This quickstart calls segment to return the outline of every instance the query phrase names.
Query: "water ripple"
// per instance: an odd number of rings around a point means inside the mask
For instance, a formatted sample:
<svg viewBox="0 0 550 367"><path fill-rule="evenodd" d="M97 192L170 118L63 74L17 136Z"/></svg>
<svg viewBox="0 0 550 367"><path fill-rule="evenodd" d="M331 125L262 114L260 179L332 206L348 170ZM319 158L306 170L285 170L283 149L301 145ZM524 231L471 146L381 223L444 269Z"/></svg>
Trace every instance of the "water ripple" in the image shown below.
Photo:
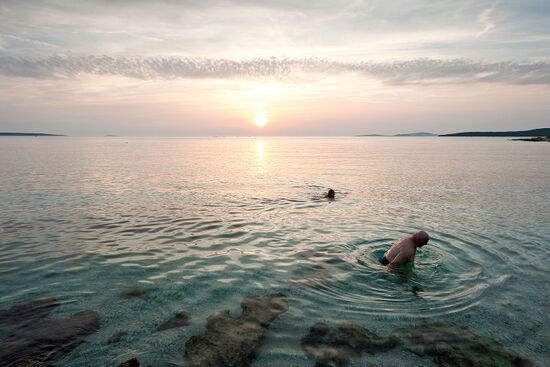
<svg viewBox="0 0 550 367"><path fill-rule="evenodd" d="M62 303L54 318L90 308L102 314L102 329L56 366L115 365L134 356L153 366L181 365L186 339L203 331L207 316L225 308L238 315L240 302L248 295L283 292L289 296L290 310L274 322L259 351L257 365L312 365L300 349L300 338L314 322L350 320L386 336L390 329L425 319L449 319L484 335L499 335L499 341L544 365L547 360L548 289L547 260L550 253L548 164L528 163L549 161L545 145L513 145L532 153L524 155L509 155L507 141L500 144L490 160L484 154L492 142L458 145L452 155L447 145L435 149L427 140L298 140L266 140L262 162L257 158L257 140L155 140L116 145L113 141L69 140L47 150L52 154L34 154L32 149L21 151L22 139L2 150L0 184L0 310L31 297L54 294ZM433 239L418 252L415 264L391 271L377 261L395 240L424 228ZM183 308L193 314L190 326L162 333L151 332L161 323ZM149 299L119 299L120 291L135 286L147 289ZM105 342L116 330L128 332L118 345ZM323 198L328 186L336 189L336 201ZM395 365L407 363L410 354L395 357ZM472 145L482 149L482 154L471 155ZM422 176L410 167L422 167ZM494 159L506 155L505 164ZM32 145L45 142L33 138Z"/></svg>
<svg viewBox="0 0 550 367"><path fill-rule="evenodd" d="M296 260L306 264L302 268L302 274L291 280L290 286L308 287L319 296L343 305L348 309L363 314L379 315L386 314L394 316L425 318L438 317L467 310L478 303L484 296L487 289L504 281L507 276L499 276L496 272L492 272L486 267L495 265L495 253L475 239L476 235L433 231L430 243L417 251L416 263L396 269L390 269L380 264L378 260L391 245L393 241L382 239L371 241L354 241L331 250L303 251L295 253ZM506 260L501 256L496 259Z"/></svg>

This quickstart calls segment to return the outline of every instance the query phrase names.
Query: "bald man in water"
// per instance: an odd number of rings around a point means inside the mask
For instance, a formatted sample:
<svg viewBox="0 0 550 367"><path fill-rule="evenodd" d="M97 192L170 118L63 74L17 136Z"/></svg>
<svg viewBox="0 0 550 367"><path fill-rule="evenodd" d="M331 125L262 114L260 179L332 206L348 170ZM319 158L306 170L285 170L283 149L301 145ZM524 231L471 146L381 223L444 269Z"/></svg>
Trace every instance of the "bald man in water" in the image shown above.
<svg viewBox="0 0 550 367"><path fill-rule="evenodd" d="M428 234L422 230L412 235L401 239L394 244L384 255L379 261L383 265L387 265L392 268L395 268L407 263L414 261L417 248L421 247L427 244L430 238Z"/></svg>

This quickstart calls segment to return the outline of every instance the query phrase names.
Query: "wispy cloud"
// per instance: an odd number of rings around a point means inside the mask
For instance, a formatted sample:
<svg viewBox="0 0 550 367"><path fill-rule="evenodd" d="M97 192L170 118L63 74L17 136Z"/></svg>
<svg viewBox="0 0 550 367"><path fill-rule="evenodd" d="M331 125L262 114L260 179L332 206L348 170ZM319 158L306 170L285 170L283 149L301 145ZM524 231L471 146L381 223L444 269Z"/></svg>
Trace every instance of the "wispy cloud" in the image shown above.
<svg viewBox="0 0 550 367"><path fill-rule="evenodd" d="M4 56L0 58L0 75L36 78L77 78L82 75L111 75L148 80L190 79L205 78L219 79L238 78L291 78L306 73L328 75L351 72L381 80L387 84L453 84L476 83L539 84L550 84L550 62L487 62L464 59L455 59L449 60L424 58L404 61L384 62L342 62L316 58L296 59L261 58L238 61L227 59L206 59L167 57L144 58L140 57L79 56L24 57Z"/></svg>
<svg viewBox="0 0 550 367"><path fill-rule="evenodd" d="M491 15L494 11L496 7L496 2L493 6L487 9L483 10L479 16L478 17L478 23L484 28L479 32L477 33L476 37L480 37L495 28L495 24L491 19Z"/></svg>

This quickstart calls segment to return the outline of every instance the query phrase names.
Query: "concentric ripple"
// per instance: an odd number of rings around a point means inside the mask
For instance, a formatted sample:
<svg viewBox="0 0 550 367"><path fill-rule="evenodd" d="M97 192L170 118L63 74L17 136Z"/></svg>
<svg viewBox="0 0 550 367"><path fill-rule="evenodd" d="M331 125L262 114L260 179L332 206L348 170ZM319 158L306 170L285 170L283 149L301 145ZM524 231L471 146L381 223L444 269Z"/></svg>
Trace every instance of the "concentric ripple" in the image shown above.
<svg viewBox="0 0 550 367"><path fill-rule="evenodd" d="M466 310L477 304L489 287L495 286L507 279L493 270L499 267L499 257L487 250L483 244L475 240L474 236L463 232L461 235L440 231L431 233L431 240L428 245L418 250L415 262L396 269L390 269L380 264L379 260L393 242L385 239L370 241L355 241L340 247L338 252L322 250L297 253L297 260L307 254L310 265L311 269L303 275L301 281L293 280L294 285L308 286L322 297L332 299L354 312L377 315L384 314L417 318L438 317Z"/></svg>

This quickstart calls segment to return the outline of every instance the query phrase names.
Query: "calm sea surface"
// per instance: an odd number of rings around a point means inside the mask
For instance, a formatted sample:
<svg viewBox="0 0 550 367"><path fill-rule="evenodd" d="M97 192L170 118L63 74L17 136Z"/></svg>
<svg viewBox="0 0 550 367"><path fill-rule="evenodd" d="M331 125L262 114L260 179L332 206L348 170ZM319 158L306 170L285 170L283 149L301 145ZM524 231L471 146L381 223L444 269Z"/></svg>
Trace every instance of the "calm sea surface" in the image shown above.
<svg viewBox="0 0 550 367"><path fill-rule="evenodd" d="M271 324L254 365L313 366L300 347L300 339L314 322L353 321L381 335L423 320L450 320L479 334L489 336L541 366L550 365L550 143L513 142L498 138L0 138L0 310L31 297L54 295L63 303L49 317L60 318L88 308L101 313L101 330L56 364L60 366L114 366L134 356L153 367L181 365L188 337L204 331L206 318L213 312L229 308L234 316L240 314L240 303L246 296L281 292L287 295L291 307ZM395 240L423 228L433 239L418 252L415 267L402 272L388 271L376 261ZM421 358L411 353L398 351L351 359L353 364L430 366L432 358ZM182 309L193 314L190 326L154 333L156 327ZM150 299L120 299L120 291L136 285L149 291ZM120 330L128 333L119 343L107 344L108 337ZM321 198L328 187L336 190L336 201Z"/></svg>

